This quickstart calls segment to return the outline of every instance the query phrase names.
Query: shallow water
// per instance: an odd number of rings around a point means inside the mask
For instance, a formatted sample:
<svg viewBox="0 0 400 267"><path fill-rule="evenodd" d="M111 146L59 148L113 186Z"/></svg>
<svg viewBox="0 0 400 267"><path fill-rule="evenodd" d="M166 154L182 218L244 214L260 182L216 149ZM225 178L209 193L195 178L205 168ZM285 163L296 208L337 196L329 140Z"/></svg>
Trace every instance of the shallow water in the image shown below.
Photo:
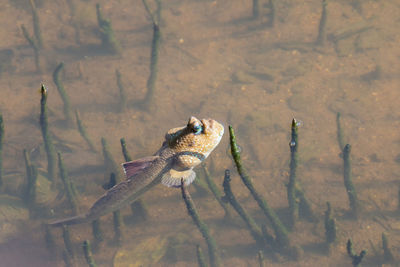
<svg viewBox="0 0 400 267"><path fill-rule="evenodd" d="M101 186L109 176L103 171L103 154L91 152L75 127L65 126L62 102L51 75L59 62L65 63L62 79L73 109L79 109L83 123L97 150L101 151L101 137L105 138L117 163L124 162L120 147L120 138L124 136L133 159L151 155L159 148L167 130L185 124L191 114L199 118L210 117L235 128L243 159L257 188L287 224L287 201L285 185L288 181L289 161L290 124L293 117L303 121L299 131L299 159L298 176L306 195L320 220L316 224L301 220L290 234L291 242L302 247L305 254L297 261L265 253L266 266L347 266L352 263L346 253L346 241L352 237L357 252L368 249L363 266L381 265L381 234L386 231L395 258L400 258L398 202L399 156L399 55L399 19L400 5L395 1L332 1L328 3L327 40L324 46L315 46L321 14L321 1L277 1L275 27L269 27L267 2L262 4L259 18L253 20L251 1L163 1L160 28L162 38L159 53L158 76L153 110L149 113L136 104L144 97L149 72L152 25L141 1L99 1L105 17L110 19L122 49L120 57L108 54L101 49L94 1L36 1L40 16L44 45L41 55L41 74L36 71L33 54L19 27L23 24L32 35L32 18L29 5L16 0L5 0L0 3L0 111L3 115L6 133L3 153L4 179L7 186L3 196L21 196L21 185L25 180L25 169L22 151L27 149L39 170L46 170L47 162L39 126L40 96L38 92L41 82L47 86L50 130L79 193L80 210L85 211L104 191ZM110 244L114 234L111 215L101 218L105 241L101 243L94 257L99 266L110 266L118 253L135 254L154 261L141 264L155 266L196 266L196 244L200 244L206 254L206 244L188 215L179 190L158 186L143 196L149 212L148 221L132 223L129 206L121 211L125 218L124 241L120 248ZM52 206L53 215L31 219L24 215L1 220L0 266L63 266L62 251L64 247L61 229L52 229L59 253L53 259L46 250L41 223L68 215L69 211L61 197ZM229 222L223 220L224 212L210 192L201 195L192 185L190 190L201 216L209 227L220 248L222 261L225 266L256 266L258 249L240 218L233 211L234 219ZM231 169L233 190L239 200L260 224L267 222L237 175L228 152L229 139L227 131L221 143L205 162L220 190L225 168ZM363 209L357 222L345 216L349 208L347 195L343 183L343 162L337 140L336 113L340 112L345 142L352 144L353 180ZM338 236L329 256L319 249L325 238L323 218L327 200L331 203L337 222ZM93 239L90 225L77 225L70 228L77 266L86 266L80 244L86 239ZM118 110L119 93L115 76L115 69L120 70L129 108L122 112ZM78 44L72 21L79 28L80 36ZM75 15L71 17L70 2L75 2ZM132 266L139 261L138 256L127 260ZM149 1L152 10L155 2Z"/></svg>

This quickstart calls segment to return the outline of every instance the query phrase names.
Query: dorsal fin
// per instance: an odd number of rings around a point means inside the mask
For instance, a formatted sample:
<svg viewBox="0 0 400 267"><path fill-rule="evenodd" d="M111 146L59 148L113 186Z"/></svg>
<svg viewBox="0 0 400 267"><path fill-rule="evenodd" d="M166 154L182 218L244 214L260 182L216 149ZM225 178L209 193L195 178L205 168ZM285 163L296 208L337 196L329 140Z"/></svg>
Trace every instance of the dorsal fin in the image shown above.
<svg viewBox="0 0 400 267"><path fill-rule="evenodd" d="M130 178L148 167L159 157L157 156L151 156L128 162L126 162L122 164L124 172L127 178Z"/></svg>

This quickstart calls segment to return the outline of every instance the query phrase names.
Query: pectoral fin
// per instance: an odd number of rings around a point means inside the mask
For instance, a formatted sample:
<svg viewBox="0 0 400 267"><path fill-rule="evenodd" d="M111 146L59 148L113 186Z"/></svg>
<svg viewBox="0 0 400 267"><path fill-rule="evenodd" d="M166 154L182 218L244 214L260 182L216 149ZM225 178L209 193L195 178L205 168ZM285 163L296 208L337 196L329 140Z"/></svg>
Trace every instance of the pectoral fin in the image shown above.
<svg viewBox="0 0 400 267"><path fill-rule="evenodd" d="M192 183L196 177L196 173L191 169L183 171L177 171L173 169L171 169L162 176L161 183L166 186L171 187L180 187L181 185L181 179L183 179L186 186Z"/></svg>
<svg viewBox="0 0 400 267"><path fill-rule="evenodd" d="M126 162L122 164L124 172L127 178L130 178L140 172L152 165L152 163L159 157L157 156L149 156L151 157L147 157L140 159L128 162Z"/></svg>

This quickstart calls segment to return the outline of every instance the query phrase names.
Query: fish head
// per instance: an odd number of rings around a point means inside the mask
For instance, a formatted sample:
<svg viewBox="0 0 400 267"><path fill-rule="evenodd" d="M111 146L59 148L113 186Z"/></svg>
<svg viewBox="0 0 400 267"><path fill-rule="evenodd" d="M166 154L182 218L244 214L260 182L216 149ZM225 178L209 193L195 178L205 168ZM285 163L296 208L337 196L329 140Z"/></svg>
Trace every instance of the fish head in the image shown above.
<svg viewBox="0 0 400 267"><path fill-rule="evenodd" d="M206 159L219 143L224 133L224 129L223 125L212 119L204 119L200 120L192 116L189 120L186 126L170 129L166 135L166 143L168 146L174 153L176 159L176 163L174 169L179 170L185 170L190 169L196 166Z"/></svg>

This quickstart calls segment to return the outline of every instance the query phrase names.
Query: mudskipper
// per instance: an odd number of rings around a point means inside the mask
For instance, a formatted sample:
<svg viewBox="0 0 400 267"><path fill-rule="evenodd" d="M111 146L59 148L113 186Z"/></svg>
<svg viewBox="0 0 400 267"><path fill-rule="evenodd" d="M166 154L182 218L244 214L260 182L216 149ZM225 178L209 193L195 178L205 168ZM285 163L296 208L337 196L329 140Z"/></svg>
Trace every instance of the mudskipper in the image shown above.
<svg viewBox="0 0 400 267"><path fill-rule="evenodd" d="M92 221L102 216L119 209L133 202L140 196L154 186L161 183L169 187L180 187L182 178L186 186L194 181L196 174L192 169L208 157L208 156L219 143L224 133L224 127L216 121L211 119L205 119L199 120L192 116L189 120L186 126L169 130L165 136L165 140L160 148L155 155L122 164L127 179L117 184L109 190L94 203L87 213L73 217L51 222L50 225L57 226L83 223Z"/></svg>

